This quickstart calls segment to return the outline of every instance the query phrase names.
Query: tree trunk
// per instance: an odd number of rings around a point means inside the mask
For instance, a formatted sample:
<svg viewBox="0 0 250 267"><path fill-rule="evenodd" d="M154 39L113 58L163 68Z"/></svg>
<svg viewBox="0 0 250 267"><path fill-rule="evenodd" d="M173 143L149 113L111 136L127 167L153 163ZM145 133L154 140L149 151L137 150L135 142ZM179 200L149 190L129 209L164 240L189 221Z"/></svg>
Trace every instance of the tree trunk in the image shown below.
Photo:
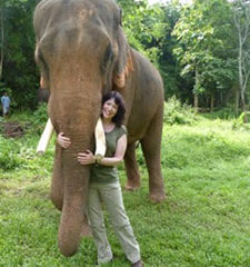
<svg viewBox="0 0 250 267"><path fill-rule="evenodd" d="M212 90L211 94L210 107L210 112L211 114L214 110L214 93Z"/></svg>
<svg viewBox="0 0 250 267"><path fill-rule="evenodd" d="M194 107L196 112L198 112L199 104L199 100L198 93L197 89L200 87L199 74L198 68L196 65L195 74L195 87L193 92L194 94Z"/></svg>
<svg viewBox="0 0 250 267"><path fill-rule="evenodd" d="M244 123L247 123L248 121L247 114L246 110L247 112L247 109L245 101L245 97L244 97L242 98L241 98L242 112L244 112L244 118L243 116Z"/></svg>
<svg viewBox="0 0 250 267"><path fill-rule="evenodd" d="M250 31L250 5L247 1L243 3L243 2L238 0L235 7L234 14L234 20L238 33L238 67L239 83L239 87L241 103L242 111L245 113L246 111L246 99L245 101L246 94L246 90L250 73L250 71L248 67L249 61L248 57L245 52L244 48L245 44L249 41ZM245 123L247 120L247 116L245 115L244 118Z"/></svg>
<svg viewBox="0 0 250 267"><path fill-rule="evenodd" d="M194 107L196 111L197 112L198 112L199 102L199 98L197 93L194 93Z"/></svg>
<svg viewBox="0 0 250 267"><path fill-rule="evenodd" d="M235 113L238 114L239 114L239 101L240 97L239 90L238 86L235 86Z"/></svg>

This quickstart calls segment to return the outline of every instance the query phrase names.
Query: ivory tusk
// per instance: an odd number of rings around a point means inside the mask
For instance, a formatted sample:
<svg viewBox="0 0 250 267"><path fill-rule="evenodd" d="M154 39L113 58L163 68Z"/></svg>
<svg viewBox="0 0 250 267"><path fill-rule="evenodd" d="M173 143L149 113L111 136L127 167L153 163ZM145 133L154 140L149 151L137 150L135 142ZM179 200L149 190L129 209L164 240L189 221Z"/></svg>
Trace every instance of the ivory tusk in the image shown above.
<svg viewBox="0 0 250 267"><path fill-rule="evenodd" d="M104 157L104 156L106 152L106 140L104 131L101 119L99 118L97 122L97 124L95 130L95 140L96 146L95 155L100 155Z"/></svg>
<svg viewBox="0 0 250 267"><path fill-rule="evenodd" d="M101 119L98 119L97 124L95 128L95 138L96 146L95 155L99 155L104 156L106 152L106 140L104 131ZM40 139L38 144L36 152L40 155L44 153L45 152L47 148L52 135L54 129L50 119L48 119L47 123Z"/></svg>
<svg viewBox="0 0 250 267"><path fill-rule="evenodd" d="M41 137L38 144L36 152L40 155L41 155L45 152L47 148L52 135L54 129L52 124L50 118L49 118L46 125Z"/></svg>

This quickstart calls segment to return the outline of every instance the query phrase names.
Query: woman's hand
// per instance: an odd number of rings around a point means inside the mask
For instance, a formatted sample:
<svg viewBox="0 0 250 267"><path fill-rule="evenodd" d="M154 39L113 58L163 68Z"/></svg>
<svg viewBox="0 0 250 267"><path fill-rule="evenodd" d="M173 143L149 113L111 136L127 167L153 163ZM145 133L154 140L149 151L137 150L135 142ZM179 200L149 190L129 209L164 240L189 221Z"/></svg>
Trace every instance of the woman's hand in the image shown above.
<svg viewBox="0 0 250 267"><path fill-rule="evenodd" d="M87 165L94 164L95 162L95 158L93 154L90 150L85 150L87 151L83 153L79 153L78 156L78 162L82 165Z"/></svg>
<svg viewBox="0 0 250 267"><path fill-rule="evenodd" d="M60 132L57 137L57 143L63 148L69 148L71 144L71 142L70 138L66 137L65 137L63 132Z"/></svg>

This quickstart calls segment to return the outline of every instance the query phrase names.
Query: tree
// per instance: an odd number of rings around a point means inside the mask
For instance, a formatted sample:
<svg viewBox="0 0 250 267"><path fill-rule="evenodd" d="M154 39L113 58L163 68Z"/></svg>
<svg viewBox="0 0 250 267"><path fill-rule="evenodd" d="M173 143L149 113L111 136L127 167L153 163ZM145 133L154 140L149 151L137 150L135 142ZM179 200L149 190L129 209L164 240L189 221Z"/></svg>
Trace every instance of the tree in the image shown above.
<svg viewBox="0 0 250 267"><path fill-rule="evenodd" d="M0 63L0 81L2 78L3 67L4 53L4 25L3 14L3 10L1 7L0 12L0 16L1 32L1 48Z"/></svg>
<svg viewBox="0 0 250 267"><path fill-rule="evenodd" d="M199 96L203 94L206 95L210 95L211 102L209 107L213 108L214 104L214 92L222 88L223 88L223 79L233 79L233 74L231 71L232 66L228 63L232 61L226 56L224 52L230 42L228 40L227 32L230 32L230 26L229 21L230 11L228 2L225 0L212 0L208 1L196 0L193 5L185 7L181 10L181 16L174 29L173 36L177 38L178 43L174 52L182 67L181 75L186 76L190 75L194 76L194 84L193 88L194 100L194 105L197 110L198 108ZM218 71L220 75L214 75Z"/></svg>
<svg viewBox="0 0 250 267"><path fill-rule="evenodd" d="M165 15L164 15L165 31L164 37L161 42L162 43L160 48L161 50L159 61L159 64L162 77L164 81L165 89L165 98L169 98L175 95L177 97L185 102L189 98L185 94L185 90L182 89L188 85L183 83L184 79L181 78L179 74L180 72L180 68L178 63L176 59L173 54L173 50L177 42L176 38L170 35L180 16L180 6L170 2L161 7Z"/></svg>
<svg viewBox="0 0 250 267"><path fill-rule="evenodd" d="M1 48L1 59L0 63L1 69L1 86L5 88L11 88L11 92L13 101L12 103L20 108L27 107L35 107L37 101L36 96L37 93L35 89L38 85L39 78L38 77L39 73L34 61L34 55L35 39L32 22L33 12L37 1L27 0L6 0L1 2L0 6L1 10L0 14L1 16L1 40L0 44Z"/></svg>
<svg viewBox="0 0 250 267"><path fill-rule="evenodd" d="M242 109L245 113L246 109L246 91L249 79L250 73L250 53L249 49L250 43L250 1L242 0L237 0L232 3L234 18L234 24L237 32L238 42L238 48L237 46L238 54L238 74L240 93Z"/></svg>
<svg viewBox="0 0 250 267"><path fill-rule="evenodd" d="M123 19L123 27L129 42L132 47L141 52L151 60L155 65L159 67L158 62L161 50L162 40L165 35L165 30L167 26L164 20L164 13L159 5L149 6L147 0L118 0L119 3L122 9Z"/></svg>
<svg viewBox="0 0 250 267"><path fill-rule="evenodd" d="M0 5L0 27L1 31L0 36L0 49L1 47L0 56L0 81L2 78L3 69L4 55L4 17L3 2L1 2Z"/></svg>

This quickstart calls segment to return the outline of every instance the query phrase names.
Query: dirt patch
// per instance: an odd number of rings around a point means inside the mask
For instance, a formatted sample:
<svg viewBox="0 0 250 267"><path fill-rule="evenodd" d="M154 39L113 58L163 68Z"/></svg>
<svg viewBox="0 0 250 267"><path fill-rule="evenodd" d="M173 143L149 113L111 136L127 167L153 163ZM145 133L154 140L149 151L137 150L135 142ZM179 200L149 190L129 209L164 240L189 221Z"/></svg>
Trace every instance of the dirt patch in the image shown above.
<svg viewBox="0 0 250 267"><path fill-rule="evenodd" d="M21 126L18 122L0 122L0 128L2 135L6 138L19 138L23 136L24 132L23 128Z"/></svg>

